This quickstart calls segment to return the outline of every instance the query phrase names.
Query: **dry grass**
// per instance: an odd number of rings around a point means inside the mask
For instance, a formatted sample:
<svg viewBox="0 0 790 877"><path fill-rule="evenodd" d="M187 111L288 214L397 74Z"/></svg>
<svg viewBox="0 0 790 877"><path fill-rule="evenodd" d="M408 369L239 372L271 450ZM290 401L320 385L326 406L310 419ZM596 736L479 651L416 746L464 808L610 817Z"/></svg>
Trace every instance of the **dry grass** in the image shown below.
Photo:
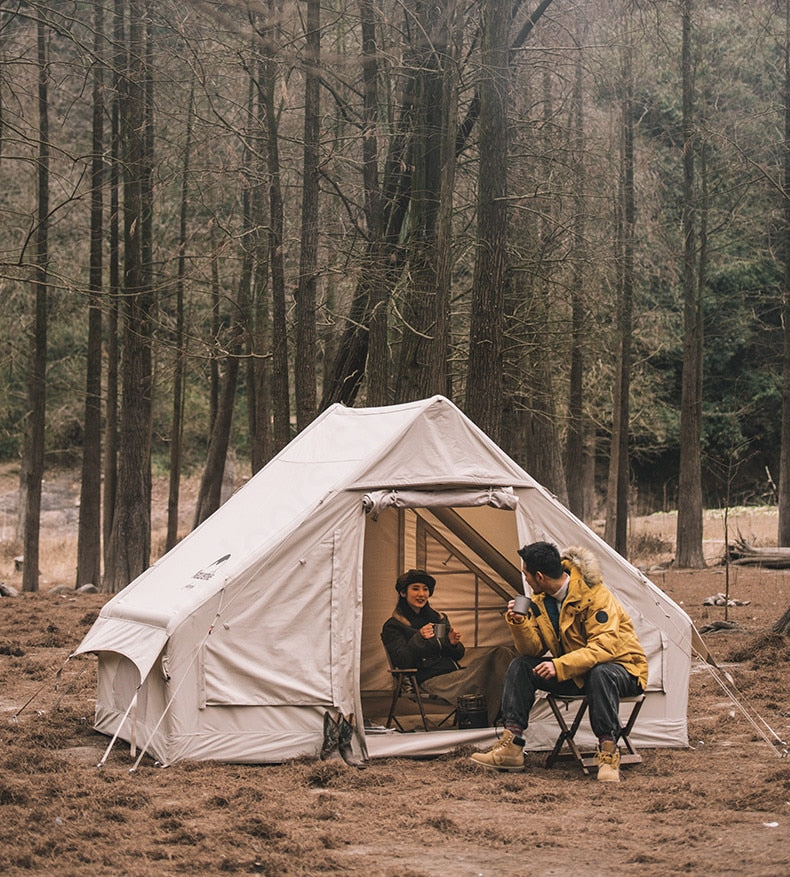
<svg viewBox="0 0 790 877"><path fill-rule="evenodd" d="M48 586L71 582L75 557L66 537L44 532L41 593L0 600L0 861L8 877L56 873L68 877L230 874L294 875L357 874L369 877L423 877L450 873L464 877L528 872L543 877L601 877L612 874L662 877L671 874L771 877L790 872L790 766L761 737L702 664L693 665L689 709L689 750L645 750L643 764L625 769L621 785L604 788L567 763L546 771L539 754L530 754L527 774L480 773L468 760L468 750L427 760L392 759L372 762L364 772L311 759L267 767L188 762L157 770L147 758L133 775L128 750L118 743L101 770L95 768L109 741L91 729L96 679L94 658L63 662L90 626L106 597L102 595L48 593ZM730 674L743 701L784 739L790 738L789 641L769 632L790 599L790 570L730 569L730 593L751 603L730 610L736 629L706 636L707 645ZM724 616L721 608L703 606L704 597L723 590L724 570L684 571L666 567L674 541L672 516L650 516L631 532L638 562L700 624ZM768 540L773 524L766 513L749 511L740 519L744 537ZM706 551L713 560L722 553L721 520L712 513L706 527ZM0 580L19 582L9 544L0 544ZM32 701L15 722L13 716L31 696Z"/></svg>

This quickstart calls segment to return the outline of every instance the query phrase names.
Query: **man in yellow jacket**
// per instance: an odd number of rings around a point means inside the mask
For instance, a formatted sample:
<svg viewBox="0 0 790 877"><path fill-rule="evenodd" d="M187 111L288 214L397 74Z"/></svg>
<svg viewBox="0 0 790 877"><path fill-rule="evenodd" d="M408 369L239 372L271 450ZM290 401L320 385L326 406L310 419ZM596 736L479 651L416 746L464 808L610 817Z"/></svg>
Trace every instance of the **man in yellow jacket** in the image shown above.
<svg viewBox="0 0 790 877"><path fill-rule="evenodd" d="M620 698L639 695L646 689L648 668L645 654L635 633L631 619L614 595L604 585L599 565L593 554L585 548L567 548L561 557L555 545L545 542L536 542L519 549L524 575L533 592L525 615L513 612L514 601L510 601L506 617L518 655L509 666L504 682L502 700L503 736L491 750L471 755L472 761L481 767L509 771L523 770L524 733L538 689L565 695L587 694L590 722L599 742L599 781L619 782L619 751L617 747L620 725L618 713Z"/></svg>

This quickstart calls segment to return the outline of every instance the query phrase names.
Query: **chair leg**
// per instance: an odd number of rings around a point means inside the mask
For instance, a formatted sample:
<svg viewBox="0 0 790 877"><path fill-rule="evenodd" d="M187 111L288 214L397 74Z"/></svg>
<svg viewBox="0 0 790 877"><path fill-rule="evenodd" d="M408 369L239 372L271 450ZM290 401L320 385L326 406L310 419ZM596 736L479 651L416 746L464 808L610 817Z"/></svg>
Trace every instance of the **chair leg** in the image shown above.
<svg viewBox="0 0 790 877"><path fill-rule="evenodd" d="M637 761L641 762L641 757L631 742L630 735L633 727L644 703L644 698L635 703L630 715L626 724L621 730L620 735L620 739L627 750L630 757L628 761Z"/></svg>
<svg viewBox="0 0 790 877"><path fill-rule="evenodd" d="M575 735L582 721L588 706L587 697L583 698L572 724L569 728L555 697L549 696L547 700L557 722L561 730L553 749L547 758L545 764L548 769L559 757L564 745L567 744L571 754L581 768L585 775L589 775L589 771L585 762L584 758L575 741Z"/></svg>
<svg viewBox="0 0 790 877"><path fill-rule="evenodd" d="M420 690L419 685L415 685L414 689L417 702L422 721L423 727L425 731L429 730L428 722Z"/></svg>
<svg viewBox="0 0 790 877"><path fill-rule="evenodd" d="M394 674L395 678L395 683L388 716L385 727L390 728L394 722L399 731L404 732L404 728L396 715L397 704L402 694L407 677L399 672L398 674ZM429 725L419 686L415 678L413 688L414 694L418 707L423 727L425 731L429 731Z"/></svg>
<svg viewBox="0 0 790 877"><path fill-rule="evenodd" d="M399 675L396 677L388 717L385 726L386 728L390 728L394 720L394 722L400 731L404 730L395 715L397 702L400 697L403 684L403 677Z"/></svg>
<svg viewBox="0 0 790 877"><path fill-rule="evenodd" d="M458 709L454 709L448 714L439 722L437 727L441 727L447 722L455 717Z"/></svg>

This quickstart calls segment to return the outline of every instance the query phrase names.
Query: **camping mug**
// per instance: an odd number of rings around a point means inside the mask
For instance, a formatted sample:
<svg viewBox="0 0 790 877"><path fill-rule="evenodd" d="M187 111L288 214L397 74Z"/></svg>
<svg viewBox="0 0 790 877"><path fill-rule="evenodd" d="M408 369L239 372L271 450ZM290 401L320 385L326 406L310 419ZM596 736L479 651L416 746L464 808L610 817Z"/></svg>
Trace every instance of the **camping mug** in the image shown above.
<svg viewBox="0 0 790 877"><path fill-rule="evenodd" d="M530 600L528 596L521 594L515 596L512 612L519 615L526 615L530 604Z"/></svg>
<svg viewBox="0 0 790 877"><path fill-rule="evenodd" d="M439 622L434 624L434 635L436 639L441 640L445 639L447 632L447 624Z"/></svg>

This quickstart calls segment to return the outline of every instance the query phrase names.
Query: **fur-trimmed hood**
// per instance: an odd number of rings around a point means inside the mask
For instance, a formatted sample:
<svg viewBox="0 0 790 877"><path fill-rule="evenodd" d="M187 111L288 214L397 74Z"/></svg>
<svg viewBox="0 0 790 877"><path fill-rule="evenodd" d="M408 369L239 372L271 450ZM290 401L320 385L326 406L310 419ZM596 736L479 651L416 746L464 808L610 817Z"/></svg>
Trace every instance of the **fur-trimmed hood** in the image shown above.
<svg viewBox="0 0 790 877"><path fill-rule="evenodd" d="M571 567L575 567L589 589L602 584L603 578L599 563L596 557L589 549L582 547L568 547L562 552L561 559L563 565L570 574Z"/></svg>

